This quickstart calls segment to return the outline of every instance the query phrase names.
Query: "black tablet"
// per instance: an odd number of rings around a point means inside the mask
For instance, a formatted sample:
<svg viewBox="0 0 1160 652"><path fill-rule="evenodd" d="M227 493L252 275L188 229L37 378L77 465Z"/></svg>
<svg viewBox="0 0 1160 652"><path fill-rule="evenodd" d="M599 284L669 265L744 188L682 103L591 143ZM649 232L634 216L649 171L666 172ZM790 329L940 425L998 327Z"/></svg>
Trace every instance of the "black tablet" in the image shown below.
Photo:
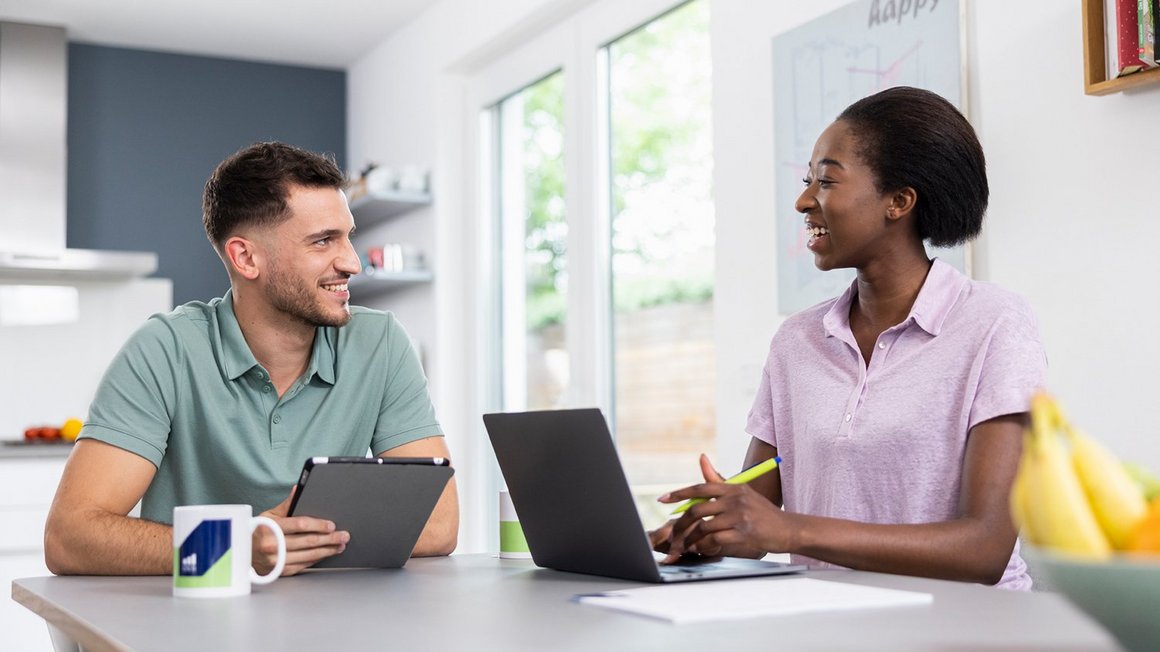
<svg viewBox="0 0 1160 652"><path fill-rule="evenodd" d="M316 563L312 568L399 568L405 564L454 470L446 458L320 457L306 459L288 514L292 516L311 516L333 521L338 529L348 531L351 537L344 552Z"/></svg>

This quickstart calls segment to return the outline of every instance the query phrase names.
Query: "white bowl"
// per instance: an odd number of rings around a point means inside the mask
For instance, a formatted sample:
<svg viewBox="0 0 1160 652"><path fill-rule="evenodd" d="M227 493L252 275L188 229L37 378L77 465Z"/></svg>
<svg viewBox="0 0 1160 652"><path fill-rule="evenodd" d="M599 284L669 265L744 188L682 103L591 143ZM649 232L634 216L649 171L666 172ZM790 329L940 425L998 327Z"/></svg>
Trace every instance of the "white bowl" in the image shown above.
<svg viewBox="0 0 1160 652"><path fill-rule="evenodd" d="M1047 549L1025 546L1022 550L1034 576L1044 577L1052 589L1063 594L1078 607L1096 620L1114 635L1127 650L1153 651L1160 650L1160 556L1118 555L1106 561L1095 561L1073 557Z"/></svg>

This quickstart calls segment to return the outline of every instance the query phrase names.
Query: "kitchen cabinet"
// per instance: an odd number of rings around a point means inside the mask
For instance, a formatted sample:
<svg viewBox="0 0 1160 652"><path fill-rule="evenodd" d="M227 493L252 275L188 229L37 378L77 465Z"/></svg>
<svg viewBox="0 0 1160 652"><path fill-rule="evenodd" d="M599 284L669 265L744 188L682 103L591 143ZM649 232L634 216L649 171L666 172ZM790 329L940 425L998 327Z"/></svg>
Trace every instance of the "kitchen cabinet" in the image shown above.
<svg viewBox="0 0 1160 652"><path fill-rule="evenodd" d="M45 519L65 464L68 446L61 446L34 453L21 450L19 454L0 449L0 524L0 584L3 588L3 597L0 601L0 637L3 649L36 652L51 652L52 647L44 621L22 606L9 599L13 579L50 574L43 560L43 533Z"/></svg>

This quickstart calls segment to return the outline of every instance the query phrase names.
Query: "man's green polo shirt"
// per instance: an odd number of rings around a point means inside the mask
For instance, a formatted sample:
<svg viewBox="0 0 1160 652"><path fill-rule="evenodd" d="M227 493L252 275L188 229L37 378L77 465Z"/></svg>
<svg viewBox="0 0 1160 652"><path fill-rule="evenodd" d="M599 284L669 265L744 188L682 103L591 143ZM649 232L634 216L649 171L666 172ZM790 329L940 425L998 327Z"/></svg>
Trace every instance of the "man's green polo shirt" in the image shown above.
<svg viewBox="0 0 1160 652"><path fill-rule="evenodd" d="M139 455L157 466L157 472L142 501L142 518L170 524L175 505L233 503L252 504L256 513L282 503L297 479L305 459L315 456L365 456L368 450L376 455L407 442L442 434L428 392L426 378L407 334L392 314L355 306L347 326L317 328L312 356L305 374L279 399L267 372L254 358L235 317L231 291L220 299L185 304L166 314L153 315L124 345L102 378L80 437L103 441Z"/></svg>

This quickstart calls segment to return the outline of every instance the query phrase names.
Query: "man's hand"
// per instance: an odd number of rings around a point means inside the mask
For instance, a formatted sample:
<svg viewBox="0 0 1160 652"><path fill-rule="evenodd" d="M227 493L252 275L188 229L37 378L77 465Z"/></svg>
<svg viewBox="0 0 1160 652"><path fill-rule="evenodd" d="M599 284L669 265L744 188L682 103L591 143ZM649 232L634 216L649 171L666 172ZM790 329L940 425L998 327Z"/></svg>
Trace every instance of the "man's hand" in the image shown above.
<svg viewBox="0 0 1160 652"><path fill-rule="evenodd" d="M286 560L282 576L294 575L324 559L343 552L350 539L348 531L337 531L334 523L327 520L303 516L291 517L287 515L296 487L282 503L260 514L274 520L282 529L286 542ZM277 542L274 535L266 528L258 528L253 535L252 546L253 550L252 563L253 569L261 575L272 571L277 560Z"/></svg>

